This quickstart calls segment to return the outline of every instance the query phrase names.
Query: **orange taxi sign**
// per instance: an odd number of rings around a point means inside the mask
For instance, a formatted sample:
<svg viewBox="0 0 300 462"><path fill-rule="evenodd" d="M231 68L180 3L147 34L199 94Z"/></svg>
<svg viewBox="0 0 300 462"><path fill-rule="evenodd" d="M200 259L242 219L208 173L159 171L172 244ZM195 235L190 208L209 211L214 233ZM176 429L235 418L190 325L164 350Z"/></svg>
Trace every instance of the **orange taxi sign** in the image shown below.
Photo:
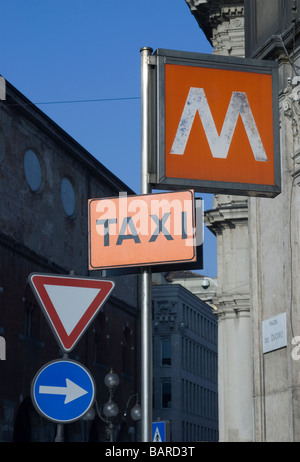
<svg viewBox="0 0 300 462"><path fill-rule="evenodd" d="M276 196L280 191L279 120L278 114L279 108L278 97L277 66L274 62L177 52L168 50L157 50L158 60L159 122L158 175L157 186L161 189L181 188L186 187L205 192Z"/></svg>
<svg viewBox="0 0 300 462"><path fill-rule="evenodd" d="M195 206L194 191L190 190L182 192L161 193L136 196L128 196L122 193L119 197L111 198L90 199L88 204L89 214L89 270L99 269L118 268L134 266L148 266L172 263L195 262L197 258L196 245L198 246L195 219Z"/></svg>

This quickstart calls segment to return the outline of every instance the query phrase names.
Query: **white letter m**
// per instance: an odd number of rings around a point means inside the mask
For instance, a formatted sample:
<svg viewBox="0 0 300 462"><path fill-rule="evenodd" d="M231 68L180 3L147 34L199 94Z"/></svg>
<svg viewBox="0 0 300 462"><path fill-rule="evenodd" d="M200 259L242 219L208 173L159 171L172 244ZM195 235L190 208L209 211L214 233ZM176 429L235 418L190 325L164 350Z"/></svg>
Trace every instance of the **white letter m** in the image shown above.
<svg viewBox="0 0 300 462"><path fill-rule="evenodd" d="M213 158L227 158L228 153L239 115L241 116L250 144L254 157L256 161L268 161L252 112L246 94L242 92L233 92L220 135L218 133L203 88L197 88L191 87L189 92L177 131L170 154L183 155L190 133L193 122L198 110Z"/></svg>

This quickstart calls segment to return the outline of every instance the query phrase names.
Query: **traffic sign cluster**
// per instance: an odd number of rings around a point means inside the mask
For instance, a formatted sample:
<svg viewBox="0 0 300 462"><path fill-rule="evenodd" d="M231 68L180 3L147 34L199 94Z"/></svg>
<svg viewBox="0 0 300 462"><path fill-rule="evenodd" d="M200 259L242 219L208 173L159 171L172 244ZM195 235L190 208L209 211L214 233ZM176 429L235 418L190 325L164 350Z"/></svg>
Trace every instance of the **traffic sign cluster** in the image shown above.
<svg viewBox="0 0 300 462"><path fill-rule="evenodd" d="M66 276L43 274L30 274L29 282L45 316L55 336L58 343L66 355L73 349L101 308L111 293L114 287L114 281ZM44 417L57 423L69 423L82 417L90 408L94 402L96 390L94 381L88 370L80 363L66 359L59 359L44 365L37 373L32 383L31 392L32 401L37 411Z"/></svg>

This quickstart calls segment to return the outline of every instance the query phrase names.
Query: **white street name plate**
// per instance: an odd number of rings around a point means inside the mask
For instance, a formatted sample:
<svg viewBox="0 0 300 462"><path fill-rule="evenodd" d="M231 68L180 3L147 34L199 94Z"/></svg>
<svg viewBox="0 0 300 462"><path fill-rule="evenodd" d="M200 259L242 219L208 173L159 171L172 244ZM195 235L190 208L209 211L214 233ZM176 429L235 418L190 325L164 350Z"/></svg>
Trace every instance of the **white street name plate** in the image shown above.
<svg viewBox="0 0 300 462"><path fill-rule="evenodd" d="M262 333L263 349L263 353L265 353L279 349L287 346L286 323L286 312L263 321L262 324Z"/></svg>

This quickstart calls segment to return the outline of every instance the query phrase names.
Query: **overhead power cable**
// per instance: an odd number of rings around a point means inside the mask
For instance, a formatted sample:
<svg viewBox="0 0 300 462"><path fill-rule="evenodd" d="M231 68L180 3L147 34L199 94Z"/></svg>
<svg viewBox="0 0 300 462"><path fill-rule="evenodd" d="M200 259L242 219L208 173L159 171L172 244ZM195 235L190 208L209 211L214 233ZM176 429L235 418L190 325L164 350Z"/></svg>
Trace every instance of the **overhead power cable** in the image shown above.
<svg viewBox="0 0 300 462"><path fill-rule="evenodd" d="M135 97L128 97L106 98L85 99L79 100L68 100L50 101L32 102L34 103L28 102L28 105L32 105L32 104L37 106L42 105L66 104L79 103L103 102L116 101L137 100L141 99L140 95ZM19 103L9 103L6 105L10 106L19 105Z"/></svg>
<svg viewBox="0 0 300 462"><path fill-rule="evenodd" d="M52 101L36 102L33 104L37 105L56 104L61 104L80 103L98 102L113 101L133 100L141 99L142 98L137 96L135 97L128 97L108 98L86 99L80 100L72 100Z"/></svg>

